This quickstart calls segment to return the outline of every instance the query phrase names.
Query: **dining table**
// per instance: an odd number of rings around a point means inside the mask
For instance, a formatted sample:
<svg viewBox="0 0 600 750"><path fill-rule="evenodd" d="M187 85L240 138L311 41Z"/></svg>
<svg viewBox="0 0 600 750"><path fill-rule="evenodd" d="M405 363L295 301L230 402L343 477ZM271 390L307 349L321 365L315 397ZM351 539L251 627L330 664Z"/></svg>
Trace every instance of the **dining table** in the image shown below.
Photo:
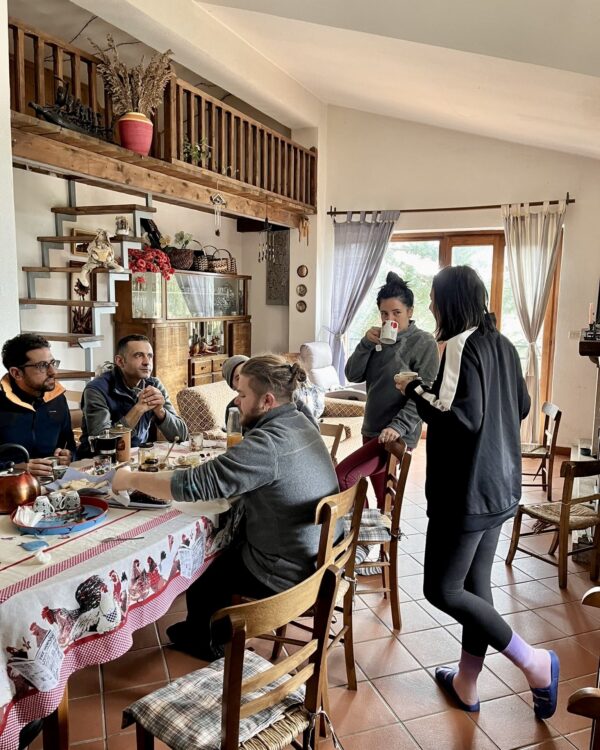
<svg viewBox="0 0 600 750"><path fill-rule="evenodd" d="M16 750L21 729L33 720L44 719L44 746L56 750L68 748L68 678L79 669L115 660L131 648L133 632L165 615L175 598L203 573L217 553L231 543L242 510L220 499L214 502L176 503L152 510L112 506L94 526L78 532L66 529L64 534L39 537L20 534L9 516L0 516L0 750ZM41 553L27 548L37 538L47 542Z"/></svg>

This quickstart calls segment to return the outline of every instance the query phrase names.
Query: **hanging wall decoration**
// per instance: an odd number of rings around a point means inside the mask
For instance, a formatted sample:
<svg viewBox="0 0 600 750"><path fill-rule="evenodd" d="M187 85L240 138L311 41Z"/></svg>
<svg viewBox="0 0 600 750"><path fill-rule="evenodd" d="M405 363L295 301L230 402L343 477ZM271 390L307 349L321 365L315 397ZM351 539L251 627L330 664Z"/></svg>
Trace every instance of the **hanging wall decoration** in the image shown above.
<svg viewBox="0 0 600 750"><path fill-rule="evenodd" d="M290 230L279 230L270 232L272 240L273 261L267 262L266 269L266 304L271 305L289 305L289 274L290 252Z"/></svg>
<svg viewBox="0 0 600 750"><path fill-rule="evenodd" d="M308 267L305 265L299 265L297 269L297 275L302 278L305 278L308 274Z"/></svg>
<svg viewBox="0 0 600 750"><path fill-rule="evenodd" d="M221 218L222 210L228 205L225 199L219 192L211 194L210 199L214 209L215 236L220 237L221 223Z"/></svg>
<svg viewBox="0 0 600 750"><path fill-rule="evenodd" d="M303 300L299 300L296 304L296 308L298 312L302 313L306 311L307 307L307 303Z"/></svg>
<svg viewBox="0 0 600 750"><path fill-rule="evenodd" d="M296 288L296 292L298 296L303 297L307 294L307 288L305 284L298 284Z"/></svg>

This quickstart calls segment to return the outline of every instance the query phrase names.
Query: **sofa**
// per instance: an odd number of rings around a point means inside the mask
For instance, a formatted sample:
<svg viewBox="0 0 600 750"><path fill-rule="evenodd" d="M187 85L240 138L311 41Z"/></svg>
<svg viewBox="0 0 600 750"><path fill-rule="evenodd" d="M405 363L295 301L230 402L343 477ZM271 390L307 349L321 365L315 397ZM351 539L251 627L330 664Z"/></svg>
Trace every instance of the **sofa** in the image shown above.
<svg viewBox="0 0 600 750"><path fill-rule="evenodd" d="M230 388L224 379L213 383L185 388L178 392L176 396L178 411L186 423L191 434L224 429L226 405L235 397L236 392ZM364 414L364 403L350 400L326 398L324 411L322 417L323 421L334 424L344 423L345 433L338 449L338 461L362 445L360 431Z"/></svg>

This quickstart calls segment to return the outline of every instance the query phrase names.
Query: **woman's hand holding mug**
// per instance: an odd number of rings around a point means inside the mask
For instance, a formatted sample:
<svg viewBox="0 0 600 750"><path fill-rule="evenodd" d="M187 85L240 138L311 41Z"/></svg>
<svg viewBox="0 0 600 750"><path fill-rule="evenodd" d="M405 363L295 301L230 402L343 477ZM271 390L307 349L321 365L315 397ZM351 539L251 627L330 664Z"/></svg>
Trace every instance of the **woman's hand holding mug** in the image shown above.
<svg viewBox="0 0 600 750"><path fill-rule="evenodd" d="M365 336L369 341L376 344L380 344L381 327L376 326L371 328L366 332Z"/></svg>

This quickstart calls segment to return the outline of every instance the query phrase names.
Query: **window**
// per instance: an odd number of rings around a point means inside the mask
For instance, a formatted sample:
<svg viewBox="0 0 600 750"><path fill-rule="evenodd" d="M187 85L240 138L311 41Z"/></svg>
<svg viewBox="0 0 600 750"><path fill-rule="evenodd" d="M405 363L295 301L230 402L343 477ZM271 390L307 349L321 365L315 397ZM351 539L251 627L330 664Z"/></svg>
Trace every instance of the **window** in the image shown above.
<svg viewBox="0 0 600 750"><path fill-rule="evenodd" d="M527 357L527 346L516 311L505 254L504 233L495 232L447 233L430 233L419 235L394 235L390 242L377 277L347 332L346 341L348 354L353 351L368 328L381 323L375 300L379 289L384 283L388 271L393 270L405 279L415 294L414 319L419 328L434 333L435 322L429 310L431 285L433 277L441 267L448 265L469 265L478 272L485 284L489 295L489 308L496 316L499 329L511 340L519 352L524 370ZM541 374L541 400L550 400L551 368L556 310L559 266L559 258L544 324L538 340Z"/></svg>

